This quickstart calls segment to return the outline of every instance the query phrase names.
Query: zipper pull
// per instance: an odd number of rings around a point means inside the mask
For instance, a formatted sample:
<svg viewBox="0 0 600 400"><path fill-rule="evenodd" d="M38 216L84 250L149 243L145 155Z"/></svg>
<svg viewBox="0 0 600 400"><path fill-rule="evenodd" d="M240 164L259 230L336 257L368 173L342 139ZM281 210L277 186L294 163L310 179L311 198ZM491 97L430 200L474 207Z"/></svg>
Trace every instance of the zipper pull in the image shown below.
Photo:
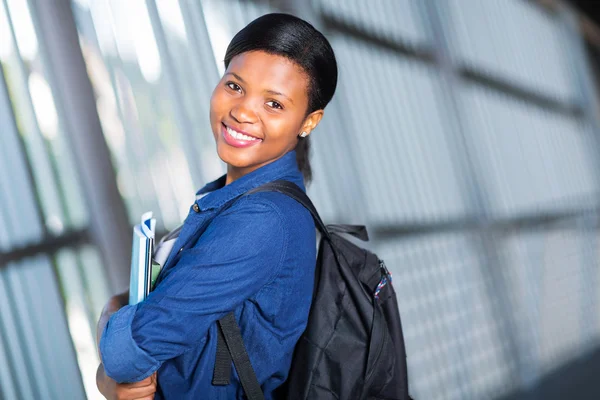
<svg viewBox="0 0 600 400"><path fill-rule="evenodd" d="M382 277L375 290L374 294L374 298L378 301L380 292L385 285L392 282L392 276L388 269L383 260L379 259L379 265L382 272Z"/></svg>
<svg viewBox="0 0 600 400"><path fill-rule="evenodd" d="M392 279L392 275L391 273L385 264L385 263L383 260L379 259L379 264L380 268L385 276L389 277L391 283Z"/></svg>

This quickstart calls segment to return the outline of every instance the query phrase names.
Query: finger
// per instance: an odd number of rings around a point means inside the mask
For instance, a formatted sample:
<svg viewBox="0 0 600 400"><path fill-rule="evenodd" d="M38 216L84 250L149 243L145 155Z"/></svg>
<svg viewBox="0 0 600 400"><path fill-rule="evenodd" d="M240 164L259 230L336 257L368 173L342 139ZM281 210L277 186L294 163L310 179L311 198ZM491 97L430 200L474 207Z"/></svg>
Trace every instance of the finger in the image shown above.
<svg viewBox="0 0 600 400"><path fill-rule="evenodd" d="M150 395L152 396L142 397L144 398L134 399L137 400L152 400L154 399L154 395Z"/></svg>

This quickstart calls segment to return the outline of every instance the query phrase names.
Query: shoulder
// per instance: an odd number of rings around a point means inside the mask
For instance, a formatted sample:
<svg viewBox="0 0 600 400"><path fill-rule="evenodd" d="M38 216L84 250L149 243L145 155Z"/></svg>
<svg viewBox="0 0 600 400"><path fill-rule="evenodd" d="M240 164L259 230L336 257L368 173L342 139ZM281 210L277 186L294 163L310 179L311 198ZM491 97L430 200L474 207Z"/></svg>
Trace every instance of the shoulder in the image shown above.
<svg viewBox="0 0 600 400"><path fill-rule="evenodd" d="M314 231L315 227L314 222L310 213L307 209L295 200L286 195L276 192L259 192L242 197L237 201L228 209L220 215L225 219L236 220L254 226L260 231L262 227L268 227L272 228L277 227L294 236L301 234L305 234L314 237Z"/></svg>

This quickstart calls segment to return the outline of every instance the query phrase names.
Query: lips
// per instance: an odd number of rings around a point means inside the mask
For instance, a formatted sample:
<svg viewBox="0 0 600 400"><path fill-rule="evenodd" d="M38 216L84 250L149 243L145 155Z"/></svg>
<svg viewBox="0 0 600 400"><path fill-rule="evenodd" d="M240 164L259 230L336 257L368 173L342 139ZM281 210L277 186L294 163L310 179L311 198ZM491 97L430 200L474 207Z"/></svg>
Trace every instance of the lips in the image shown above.
<svg viewBox="0 0 600 400"><path fill-rule="evenodd" d="M221 129L223 137L226 143L234 147L240 148L244 148L252 146L262 142L262 139L253 136L248 134L248 133L236 130L222 123L222 129Z"/></svg>

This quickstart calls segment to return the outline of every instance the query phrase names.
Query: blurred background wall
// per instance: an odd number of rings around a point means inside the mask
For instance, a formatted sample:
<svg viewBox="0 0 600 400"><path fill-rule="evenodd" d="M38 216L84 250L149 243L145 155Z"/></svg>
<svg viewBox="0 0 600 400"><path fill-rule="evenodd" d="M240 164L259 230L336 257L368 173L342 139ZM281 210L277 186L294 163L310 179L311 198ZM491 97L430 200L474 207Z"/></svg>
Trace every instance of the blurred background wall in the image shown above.
<svg viewBox="0 0 600 400"><path fill-rule="evenodd" d="M600 181L600 126L596 77L600 33L596 24L567 2L510 0L253 0L0 0L0 399L98 399L94 375L99 361L95 348L95 323L108 296L127 287L132 226L146 210L154 211L161 235L179 224L187 214L197 189L226 171L215 152L208 119L209 96L223 69L222 59L230 38L249 21L269 11L286 11L304 18L326 33L337 54L340 70L339 89L320 126L312 137L315 180L308 190L326 221L367 224L373 239L368 246L379 253L393 272L405 332L411 393L416 399L600 399L600 258L598 220Z"/></svg>

